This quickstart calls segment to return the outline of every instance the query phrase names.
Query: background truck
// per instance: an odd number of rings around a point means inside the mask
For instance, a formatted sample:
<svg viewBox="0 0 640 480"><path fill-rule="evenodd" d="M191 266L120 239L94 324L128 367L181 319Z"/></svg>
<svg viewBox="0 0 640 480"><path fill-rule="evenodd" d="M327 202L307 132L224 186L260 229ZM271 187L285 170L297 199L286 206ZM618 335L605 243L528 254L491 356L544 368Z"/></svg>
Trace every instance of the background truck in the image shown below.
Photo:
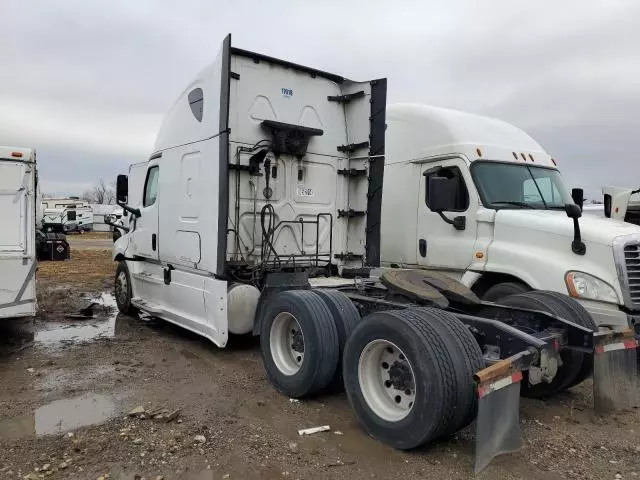
<svg viewBox="0 0 640 480"><path fill-rule="evenodd" d="M387 141L382 216L382 265L424 269L444 273L460 281L485 300L498 301L510 295L540 289L567 294L579 300L598 325L619 328L640 322L640 227L589 215L579 218L580 211L566 205L574 203L573 195L582 199L582 192L570 192L552 157L536 142L522 130L499 120L441 108L410 104L390 106L387 111ZM436 189L437 205L430 204L430 189Z"/></svg>
<svg viewBox="0 0 640 480"><path fill-rule="evenodd" d="M483 303L469 289L448 277L417 270L396 269L370 279L370 268L379 266L381 208L385 152L386 79L355 83L340 76L232 47L228 36L215 62L204 70L185 90L166 116L149 160L130 169L131 177L118 176L117 201L129 214L129 226L114 244L116 302L121 311L160 318L196 332L223 348L232 334L259 334L262 357L269 381L286 396L300 398L344 388L355 413L369 434L396 448L410 449L457 431L477 417L476 469L482 469L494 455L520 447L518 411L519 394L545 397L580 383L593 372L595 406L617 408L622 395L634 399L635 362L618 361L638 346L630 331L600 332L580 303L553 292L533 292L508 299L505 306Z"/></svg>
<svg viewBox="0 0 640 480"><path fill-rule="evenodd" d="M35 277L37 265L36 252L36 224L39 219L39 210L36 159L36 153L33 149L4 146L0 146L0 222L1 226L0 231L0 321L10 318L35 316L36 310L36 284Z"/></svg>

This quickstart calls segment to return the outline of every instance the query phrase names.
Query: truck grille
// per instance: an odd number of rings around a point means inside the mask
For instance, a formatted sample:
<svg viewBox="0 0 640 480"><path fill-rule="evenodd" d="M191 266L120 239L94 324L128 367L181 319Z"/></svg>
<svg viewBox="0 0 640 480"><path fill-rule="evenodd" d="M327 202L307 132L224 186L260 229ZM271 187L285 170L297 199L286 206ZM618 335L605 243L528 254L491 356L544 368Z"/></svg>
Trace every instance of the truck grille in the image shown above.
<svg viewBox="0 0 640 480"><path fill-rule="evenodd" d="M628 244L624 246L624 252L625 262L630 299L635 306L640 306L640 243L635 243L633 244Z"/></svg>

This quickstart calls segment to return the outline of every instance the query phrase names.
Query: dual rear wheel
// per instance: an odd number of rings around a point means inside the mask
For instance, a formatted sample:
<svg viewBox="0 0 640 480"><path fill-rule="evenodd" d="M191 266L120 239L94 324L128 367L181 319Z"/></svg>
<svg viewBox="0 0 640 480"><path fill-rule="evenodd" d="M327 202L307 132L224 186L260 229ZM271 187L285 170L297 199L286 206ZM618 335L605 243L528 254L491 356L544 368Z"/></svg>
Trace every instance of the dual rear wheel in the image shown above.
<svg viewBox="0 0 640 480"><path fill-rule="evenodd" d="M458 431L474 419L477 407L473 374L484 366L482 352L469 330L454 315L441 310L425 308L373 313L362 321L352 302L341 292L329 290L300 290L278 293L269 304L261 325L261 347L264 364L271 383L284 394L294 398L309 397L328 390L345 389L350 403L368 434L396 448L411 449L431 440Z"/></svg>

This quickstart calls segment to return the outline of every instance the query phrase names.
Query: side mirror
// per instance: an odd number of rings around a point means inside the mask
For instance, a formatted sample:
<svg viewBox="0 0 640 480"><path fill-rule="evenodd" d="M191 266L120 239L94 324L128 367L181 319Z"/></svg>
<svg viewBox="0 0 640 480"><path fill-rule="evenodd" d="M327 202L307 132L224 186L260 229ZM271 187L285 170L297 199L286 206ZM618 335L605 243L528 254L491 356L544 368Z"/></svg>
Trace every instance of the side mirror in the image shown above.
<svg viewBox="0 0 640 480"><path fill-rule="evenodd" d="M612 195L608 194L604 194L604 213L606 218L611 218L612 208Z"/></svg>
<svg viewBox="0 0 640 480"><path fill-rule="evenodd" d="M584 199L584 192L582 188L573 188L571 191L571 196L575 205L577 205L581 210L583 209Z"/></svg>
<svg viewBox="0 0 640 480"><path fill-rule="evenodd" d="M582 215L582 211L580 207L576 204L573 204L569 203L565 205L565 211L568 217L573 219L577 219L581 217Z"/></svg>
<svg viewBox="0 0 640 480"><path fill-rule="evenodd" d="M116 191L117 203L127 203L128 199L128 175L117 175Z"/></svg>
<svg viewBox="0 0 640 480"><path fill-rule="evenodd" d="M429 178L428 185L428 203L431 210L438 213L454 209L456 200L456 187L455 182L445 177L433 175Z"/></svg>

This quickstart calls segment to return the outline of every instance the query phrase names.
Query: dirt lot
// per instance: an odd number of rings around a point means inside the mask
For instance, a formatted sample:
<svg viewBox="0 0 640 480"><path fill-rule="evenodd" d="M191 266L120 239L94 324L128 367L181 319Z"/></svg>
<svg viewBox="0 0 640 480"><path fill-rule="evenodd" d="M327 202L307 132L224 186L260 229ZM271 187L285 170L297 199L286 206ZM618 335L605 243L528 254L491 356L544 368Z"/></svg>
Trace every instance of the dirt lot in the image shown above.
<svg viewBox="0 0 640 480"><path fill-rule="evenodd" d="M459 479L472 477L473 433L471 429L423 450L409 453L395 451L367 437L359 428L343 394L294 403L276 392L266 379L255 339L235 339L222 351L206 341L163 322L146 322L116 314L111 295L113 268L108 249L75 247L70 262L42 263L39 274L40 312L33 341L18 348L14 343L3 347L0 354L0 478L151 479L354 478ZM590 382L548 402L522 400L521 417L525 446L520 452L498 458L477 479L547 479L566 478L595 479L634 478L640 475L640 410L599 419L591 414ZM95 300L97 318L82 320L66 317ZM299 438L298 428L329 424L332 431ZM126 414L138 406L145 410L143 419ZM165 419L149 418L158 411Z"/></svg>

